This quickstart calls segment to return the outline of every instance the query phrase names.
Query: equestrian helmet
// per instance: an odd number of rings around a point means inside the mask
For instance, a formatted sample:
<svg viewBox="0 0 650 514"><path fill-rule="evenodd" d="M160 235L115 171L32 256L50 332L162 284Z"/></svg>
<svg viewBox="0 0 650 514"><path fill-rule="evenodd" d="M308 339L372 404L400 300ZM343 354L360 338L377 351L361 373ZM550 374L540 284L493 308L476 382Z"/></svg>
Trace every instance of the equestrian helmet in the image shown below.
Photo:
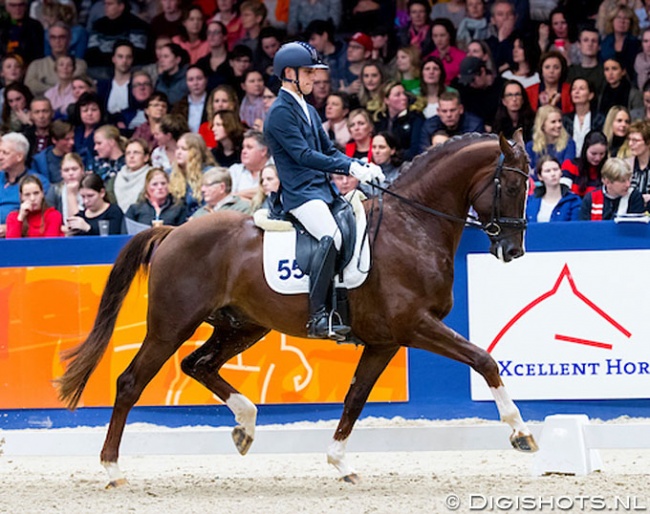
<svg viewBox="0 0 650 514"><path fill-rule="evenodd" d="M304 42L290 42L282 46L275 55L273 63L273 69L274 73L277 77L282 78L282 72L286 67L297 69L302 67L306 68L323 69L328 69L327 65L323 63L314 47Z"/></svg>

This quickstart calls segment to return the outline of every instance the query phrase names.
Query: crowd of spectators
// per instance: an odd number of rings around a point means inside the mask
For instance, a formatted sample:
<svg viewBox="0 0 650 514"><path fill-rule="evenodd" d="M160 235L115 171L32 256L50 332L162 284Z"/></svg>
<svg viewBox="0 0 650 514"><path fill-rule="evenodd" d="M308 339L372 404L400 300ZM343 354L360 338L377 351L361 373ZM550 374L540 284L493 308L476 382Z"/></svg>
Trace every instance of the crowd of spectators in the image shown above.
<svg viewBox="0 0 650 514"><path fill-rule="evenodd" d="M530 221L597 220L646 211L650 193L650 1L644 0L372 0L155 0L5 0L0 12L0 237L79 235L134 232L152 224L178 225L223 208L253 213L278 186L277 173L263 134L265 117L282 84L272 74L273 57L283 43L294 40L310 42L330 68L319 72L308 100L316 108L332 141L347 155L381 165L390 185L406 161L454 136L471 132L503 133L507 138L521 128L530 160L531 192L527 215ZM352 177L336 177L335 184L342 192L360 187Z"/></svg>

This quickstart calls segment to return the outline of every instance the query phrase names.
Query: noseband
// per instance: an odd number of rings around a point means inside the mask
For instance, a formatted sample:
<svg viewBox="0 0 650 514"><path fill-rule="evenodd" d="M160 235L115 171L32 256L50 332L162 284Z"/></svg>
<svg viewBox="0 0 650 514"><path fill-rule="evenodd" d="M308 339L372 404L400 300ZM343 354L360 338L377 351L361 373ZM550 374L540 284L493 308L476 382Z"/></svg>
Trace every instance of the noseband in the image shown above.
<svg viewBox="0 0 650 514"><path fill-rule="evenodd" d="M486 223L482 223L477 217L470 214L465 219L433 209L400 195L390 190L373 183L368 184L380 191L396 198L402 202L421 211L455 222L480 229L489 237L494 239L500 236L504 228L523 232L527 226L527 219L521 218L501 217L501 176L503 171L510 171L518 173L528 180L528 174L520 169L504 165L505 158L504 154L500 153L496 169L492 181L488 182L472 199L471 204L483 194L492 183L494 186L491 219ZM380 221L382 210L380 205ZM381 194L379 200L381 205Z"/></svg>

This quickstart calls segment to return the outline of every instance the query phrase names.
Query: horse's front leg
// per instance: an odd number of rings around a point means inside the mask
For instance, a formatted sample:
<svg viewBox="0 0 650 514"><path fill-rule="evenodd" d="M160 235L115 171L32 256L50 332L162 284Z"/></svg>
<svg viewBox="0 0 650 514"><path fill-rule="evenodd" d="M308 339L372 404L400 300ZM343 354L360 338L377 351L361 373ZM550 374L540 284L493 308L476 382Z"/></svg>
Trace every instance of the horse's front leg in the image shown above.
<svg viewBox="0 0 650 514"><path fill-rule="evenodd" d="M501 420L509 425L513 430L510 439L512 446L519 451L534 452L539 450L530 430L522 418L519 410L510 397L500 377L498 365L489 353L475 345L430 315L426 315L422 322L413 335L407 339L409 347L418 348L438 354L469 365L485 379L495 400Z"/></svg>
<svg viewBox="0 0 650 514"><path fill-rule="evenodd" d="M347 442L354 425L360 414L375 383L399 348L398 344L389 346L365 346L344 401L344 410L332 441L328 447L327 456L328 463L332 464L338 471L343 480L350 483L355 483L359 482L359 477L347 462L345 452Z"/></svg>

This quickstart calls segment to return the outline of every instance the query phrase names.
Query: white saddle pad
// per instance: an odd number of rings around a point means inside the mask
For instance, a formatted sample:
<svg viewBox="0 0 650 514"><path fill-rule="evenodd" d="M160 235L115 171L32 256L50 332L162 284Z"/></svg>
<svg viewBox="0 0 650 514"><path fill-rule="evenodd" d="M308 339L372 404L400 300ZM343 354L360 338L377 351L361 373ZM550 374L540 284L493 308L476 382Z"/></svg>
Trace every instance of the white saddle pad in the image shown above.
<svg viewBox="0 0 650 514"><path fill-rule="evenodd" d="M267 283L273 291L282 294L298 294L309 293L309 277L300 270L296 261L296 234L294 229L286 230L281 228L277 230L266 230L264 236L263 250L264 272ZM361 201L362 193L356 191L348 194L354 209L356 221L356 237L354 253L350 262L344 270L342 286L348 289L353 289L360 286L365 280L370 268L370 252L368 239L364 237L367 225L365 213Z"/></svg>

